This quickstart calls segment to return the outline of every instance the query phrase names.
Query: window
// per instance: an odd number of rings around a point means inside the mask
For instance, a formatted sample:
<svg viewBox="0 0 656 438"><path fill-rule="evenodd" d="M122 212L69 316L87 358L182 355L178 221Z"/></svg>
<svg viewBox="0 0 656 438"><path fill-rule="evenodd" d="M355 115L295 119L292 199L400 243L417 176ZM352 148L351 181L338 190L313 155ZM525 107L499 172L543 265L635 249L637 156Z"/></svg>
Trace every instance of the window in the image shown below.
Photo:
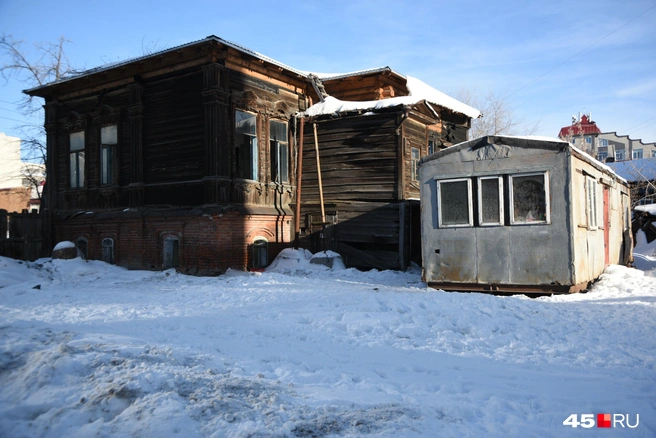
<svg viewBox="0 0 656 438"><path fill-rule="evenodd" d="M287 123L271 120L269 125L271 165L271 180L280 183L284 183L289 181L288 169L289 157L289 149L287 133Z"/></svg>
<svg viewBox="0 0 656 438"><path fill-rule="evenodd" d="M546 201L549 199L548 182L548 173L537 173L533 174L522 174L509 176L509 181L511 204L511 224L524 224L540 222L544 223L548 223L550 219L549 203Z"/></svg>
<svg viewBox="0 0 656 438"><path fill-rule="evenodd" d="M504 221L503 198L503 179L500 177L482 177L478 179L478 213L480 225L503 225Z"/></svg>
<svg viewBox="0 0 656 438"><path fill-rule="evenodd" d="M603 147L608 147L608 140L606 139L600 139L600 146Z"/></svg>
<svg viewBox="0 0 656 438"><path fill-rule="evenodd" d="M595 179L590 177L586 178L587 195L586 199L587 209L587 221L588 229L594 230L597 229L597 183Z"/></svg>
<svg viewBox="0 0 656 438"><path fill-rule="evenodd" d="M419 148L411 148L411 180L413 181L417 181L418 179L418 168L420 156Z"/></svg>
<svg viewBox="0 0 656 438"><path fill-rule="evenodd" d="M602 162L606 162L605 161L608 156L608 153L606 152L599 152L597 156L597 160Z"/></svg>
<svg viewBox="0 0 656 438"><path fill-rule="evenodd" d="M588 144L592 144L592 137L586 136L585 138L585 142Z"/></svg>
<svg viewBox="0 0 656 438"><path fill-rule="evenodd" d="M257 238L253 244L253 268L258 269L265 268L268 264L268 243L266 239L262 238Z"/></svg>
<svg viewBox="0 0 656 438"><path fill-rule="evenodd" d="M430 155L434 153L435 151L434 142L433 140L429 140L428 143L428 154Z"/></svg>
<svg viewBox="0 0 656 438"><path fill-rule="evenodd" d="M70 133L70 188L83 188L85 184L85 136L84 131Z"/></svg>
<svg viewBox="0 0 656 438"><path fill-rule="evenodd" d="M235 117L235 148L237 177L245 179L258 180L258 163L257 132L256 126L257 124L257 119L256 115L237 110Z"/></svg>
<svg viewBox="0 0 656 438"><path fill-rule="evenodd" d="M655 151L651 151L651 158L656 158L656 149Z"/></svg>
<svg viewBox="0 0 656 438"><path fill-rule="evenodd" d="M101 172L101 185L110 185L114 183L114 166L115 148L117 144L117 125L112 125L101 128L101 154L100 158Z"/></svg>
<svg viewBox="0 0 656 438"><path fill-rule="evenodd" d="M114 240L110 238L106 238L102 240L102 260L107 263L114 264Z"/></svg>
<svg viewBox="0 0 656 438"><path fill-rule="evenodd" d="M623 150L616 150L615 153L615 160L617 161L621 161L625 160L625 151Z"/></svg>
<svg viewBox="0 0 656 438"><path fill-rule="evenodd" d="M175 268L179 267L179 240L175 237L166 237L164 240L163 268L166 269Z"/></svg>
<svg viewBox="0 0 656 438"><path fill-rule="evenodd" d="M85 261L87 259L88 249L88 242L86 238L84 237L79 237L76 241L75 243L78 250L78 252Z"/></svg>
<svg viewBox="0 0 656 438"><path fill-rule="evenodd" d="M450 180L437 181L438 213L438 225L441 227L460 227L473 225L473 218L471 198L472 188L470 179L454 179Z"/></svg>
<svg viewBox="0 0 656 438"><path fill-rule="evenodd" d="M643 157L643 149L634 149L632 155L632 159L642 159Z"/></svg>

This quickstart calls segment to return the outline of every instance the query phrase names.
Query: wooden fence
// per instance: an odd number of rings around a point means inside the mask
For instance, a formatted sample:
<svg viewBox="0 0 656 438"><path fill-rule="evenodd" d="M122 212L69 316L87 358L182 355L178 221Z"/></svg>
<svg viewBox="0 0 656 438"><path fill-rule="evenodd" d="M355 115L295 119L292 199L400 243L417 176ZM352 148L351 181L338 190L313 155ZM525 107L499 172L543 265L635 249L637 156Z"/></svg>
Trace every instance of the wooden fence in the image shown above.
<svg viewBox="0 0 656 438"><path fill-rule="evenodd" d="M8 257L20 260L33 261L44 256L43 219L38 213L9 213L5 210L0 210L0 256Z"/></svg>

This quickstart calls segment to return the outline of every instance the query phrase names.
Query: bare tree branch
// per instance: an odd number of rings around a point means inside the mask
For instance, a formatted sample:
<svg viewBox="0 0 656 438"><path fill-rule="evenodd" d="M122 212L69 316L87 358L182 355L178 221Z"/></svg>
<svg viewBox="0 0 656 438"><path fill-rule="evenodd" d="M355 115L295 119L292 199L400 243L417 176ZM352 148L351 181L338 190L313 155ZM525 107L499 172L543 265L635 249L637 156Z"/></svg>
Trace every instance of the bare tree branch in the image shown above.
<svg viewBox="0 0 656 438"><path fill-rule="evenodd" d="M533 135L539 128L539 121L532 123L528 122L524 119L517 116L515 112L511 107L509 101L503 97L503 94L498 94L492 91L485 93L480 93L475 90L465 89L461 89L451 94L457 99L481 111L483 117L472 120L472 126L470 130L470 138L476 138L488 135Z"/></svg>

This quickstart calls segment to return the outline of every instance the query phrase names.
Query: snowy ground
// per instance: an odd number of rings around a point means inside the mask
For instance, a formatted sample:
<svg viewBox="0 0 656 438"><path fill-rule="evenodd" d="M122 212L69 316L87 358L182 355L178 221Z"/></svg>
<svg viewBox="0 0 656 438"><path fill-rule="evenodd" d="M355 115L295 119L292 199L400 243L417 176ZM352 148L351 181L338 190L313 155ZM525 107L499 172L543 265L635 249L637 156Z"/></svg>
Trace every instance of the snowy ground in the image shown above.
<svg viewBox="0 0 656 438"><path fill-rule="evenodd" d="M311 265L302 259L281 262L265 273L232 272L217 278L183 276L172 271L158 272L130 271L95 261L42 260L32 265L0 257L0 437L207 437L442 436L465 437L656 436L656 272L612 266L589 293L536 299L442 292L428 289L420 280L420 272L362 272ZM581 429L562 425L573 414L623 413L640 422L636 429ZM643 266L656 269L656 256L646 255Z"/></svg>

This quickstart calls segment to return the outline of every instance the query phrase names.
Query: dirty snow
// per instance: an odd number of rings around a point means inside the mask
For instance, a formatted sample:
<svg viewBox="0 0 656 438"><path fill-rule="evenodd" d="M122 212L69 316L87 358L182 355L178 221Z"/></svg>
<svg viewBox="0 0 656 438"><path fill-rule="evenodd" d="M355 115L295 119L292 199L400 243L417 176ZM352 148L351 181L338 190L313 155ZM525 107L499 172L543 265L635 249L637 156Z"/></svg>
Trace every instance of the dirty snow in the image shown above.
<svg viewBox="0 0 656 438"><path fill-rule="evenodd" d="M421 282L420 270L369 272L311 264L312 253L288 250L264 273L229 272L221 277L190 277L171 270L162 272L130 271L98 261L44 259L31 264L0 257L0 436L15 437L176 437L482 436L491 437L522 436L551 437L592 435L561 424L570 414L627 413L641 420L636 430L603 430L603 436L656 436L656 272L611 266L589 293L534 299L434 291Z"/></svg>

